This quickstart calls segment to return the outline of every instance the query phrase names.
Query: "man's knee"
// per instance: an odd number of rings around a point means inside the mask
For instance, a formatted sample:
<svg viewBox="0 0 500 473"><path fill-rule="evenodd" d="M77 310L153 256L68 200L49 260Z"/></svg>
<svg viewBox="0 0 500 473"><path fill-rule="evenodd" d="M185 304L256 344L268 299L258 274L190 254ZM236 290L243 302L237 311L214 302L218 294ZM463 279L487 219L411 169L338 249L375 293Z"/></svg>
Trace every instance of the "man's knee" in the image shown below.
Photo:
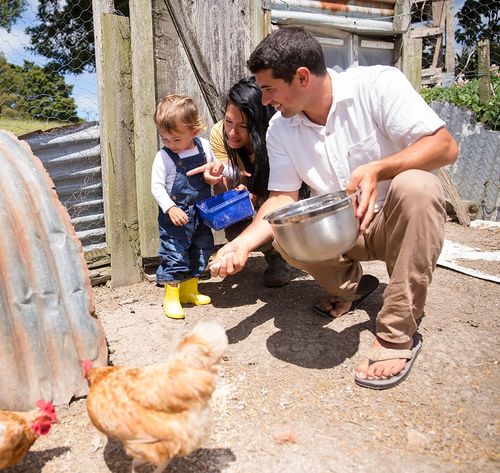
<svg viewBox="0 0 500 473"><path fill-rule="evenodd" d="M406 205L416 209L429 210L432 208L444 209L444 191L438 178L430 172L418 170L410 170L399 174L393 178L389 193L398 201L405 202Z"/></svg>

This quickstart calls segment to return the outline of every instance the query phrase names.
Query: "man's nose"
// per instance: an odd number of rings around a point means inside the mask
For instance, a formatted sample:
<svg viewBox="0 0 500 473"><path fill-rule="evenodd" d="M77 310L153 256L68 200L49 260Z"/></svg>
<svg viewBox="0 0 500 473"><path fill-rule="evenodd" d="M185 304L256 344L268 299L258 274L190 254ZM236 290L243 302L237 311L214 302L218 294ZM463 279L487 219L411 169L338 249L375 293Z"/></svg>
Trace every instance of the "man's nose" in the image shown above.
<svg viewBox="0 0 500 473"><path fill-rule="evenodd" d="M262 93L262 97L261 101L264 106L266 106L270 104L271 103L271 99L270 94L264 91Z"/></svg>

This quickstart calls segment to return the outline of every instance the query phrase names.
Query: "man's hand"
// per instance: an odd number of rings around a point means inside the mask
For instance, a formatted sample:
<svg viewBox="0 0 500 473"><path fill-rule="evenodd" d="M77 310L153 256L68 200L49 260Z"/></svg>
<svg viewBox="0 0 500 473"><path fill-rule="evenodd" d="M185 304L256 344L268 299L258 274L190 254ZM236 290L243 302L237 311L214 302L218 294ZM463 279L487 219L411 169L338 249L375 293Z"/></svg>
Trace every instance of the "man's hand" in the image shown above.
<svg viewBox="0 0 500 473"><path fill-rule="evenodd" d="M358 189L362 192L357 202L356 215L360 221L360 232L364 232L367 228L373 217L377 193L378 173L377 162L374 162L362 165L355 169L351 175L349 182L346 187L346 191L348 195L355 193Z"/></svg>
<svg viewBox="0 0 500 473"><path fill-rule="evenodd" d="M175 206L168 208L167 212L173 224L177 226L182 226L188 223L188 217L186 213L180 208Z"/></svg>
<svg viewBox="0 0 500 473"><path fill-rule="evenodd" d="M203 173L203 177L206 183L210 185L215 185L222 181L224 168L224 164L219 161L215 161L203 165L193 169L187 172L187 176L191 176L196 174Z"/></svg>
<svg viewBox="0 0 500 473"><path fill-rule="evenodd" d="M226 244L217 252L215 257L209 265L209 269L212 277L219 277L224 278L228 275L234 274L242 270L248 259L250 251L242 244L235 240Z"/></svg>

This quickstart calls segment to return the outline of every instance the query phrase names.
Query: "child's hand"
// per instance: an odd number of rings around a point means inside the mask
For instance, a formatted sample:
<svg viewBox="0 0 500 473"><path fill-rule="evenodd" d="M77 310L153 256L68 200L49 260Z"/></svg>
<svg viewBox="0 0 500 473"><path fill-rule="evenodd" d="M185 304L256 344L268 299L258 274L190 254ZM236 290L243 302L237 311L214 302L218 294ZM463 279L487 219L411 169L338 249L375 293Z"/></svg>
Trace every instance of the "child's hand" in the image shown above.
<svg viewBox="0 0 500 473"><path fill-rule="evenodd" d="M177 226L182 226L188 223L188 217L186 213L180 208L175 206L168 208L167 212L173 224Z"/></svg>

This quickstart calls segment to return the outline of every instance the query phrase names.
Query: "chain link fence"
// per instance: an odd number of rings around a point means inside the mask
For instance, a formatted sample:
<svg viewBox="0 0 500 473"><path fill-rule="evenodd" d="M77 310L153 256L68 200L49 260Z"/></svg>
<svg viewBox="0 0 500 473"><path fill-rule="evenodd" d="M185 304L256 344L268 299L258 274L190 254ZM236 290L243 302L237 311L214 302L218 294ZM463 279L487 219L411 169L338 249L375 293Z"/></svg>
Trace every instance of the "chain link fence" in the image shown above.
<svg viewBox="0 0 500 473"><path fill-rule="evenodd" d="M22 135L29 132L96 121L98 116L98 101L96 89L92 0L0 0L0 128ZM410 25L413 35L418 29L422 43L422 70L428 72L431 80L423 80L422 94L428 102L441 101L472 110L477 120L490 130L500 130L500 65L499 24L500 0L403 0L409 8L411 18ZM93 212L99 196L76 195L87 191L88 184L100 179L100 169L93 160L88 169L76 173L69 189L66 174L64 186L60 188L54 180L62 201L84 232L87 214ZM128 16L128 0L114 0L115 13ZM488 186L498 188L498 176L493 173ZM88 196L94 207L84 208L77 201L83 202ZM362 8L367 2L359 1L350 10ZM321 2L310 1L299 4L317 4ZM69 194L65 202L62 189ZM391 9L396 2L386 1ZM86 182L80 182L78 177L83 175Z"/></svg>

